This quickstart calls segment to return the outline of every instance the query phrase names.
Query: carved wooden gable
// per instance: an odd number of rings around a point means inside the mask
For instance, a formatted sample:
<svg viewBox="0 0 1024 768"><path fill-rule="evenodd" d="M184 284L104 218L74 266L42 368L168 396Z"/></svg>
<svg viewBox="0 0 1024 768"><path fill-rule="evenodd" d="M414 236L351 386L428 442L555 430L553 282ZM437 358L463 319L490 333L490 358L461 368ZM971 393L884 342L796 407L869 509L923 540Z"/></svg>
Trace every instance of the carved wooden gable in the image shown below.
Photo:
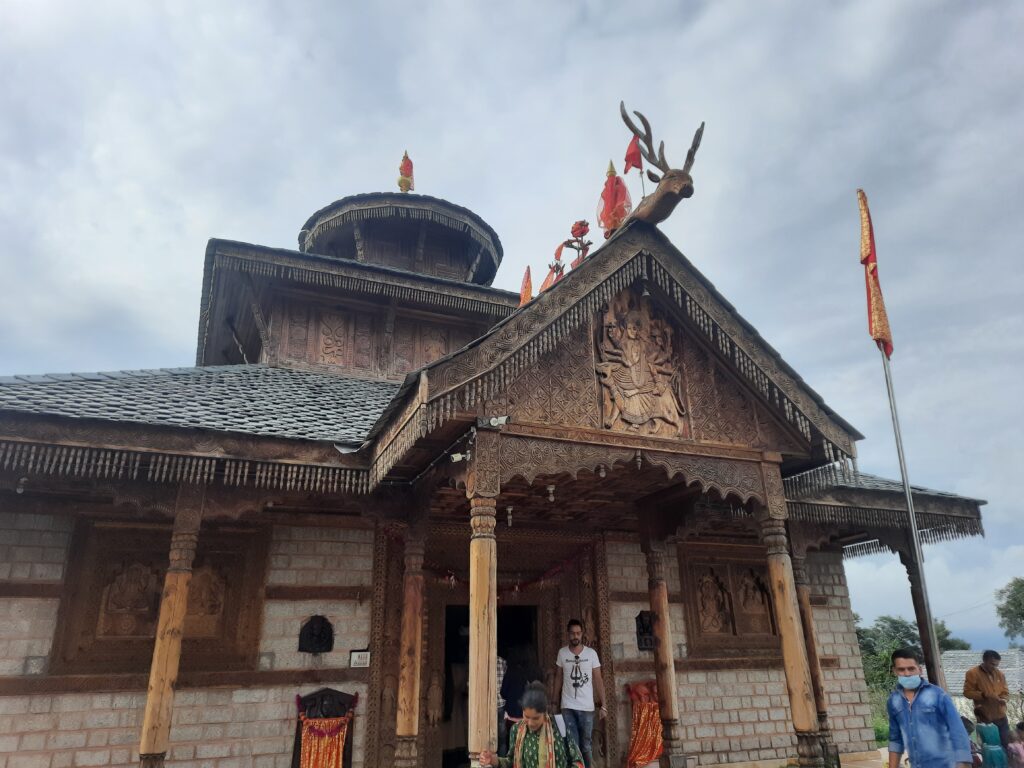
<svg viewBox="0 0 1024 768"><path fill-rule="evenodd" d="M487 408L504 410L514 421L603 429L641 436L720 443L790 452L803 450L748 388L744 387L715 355L691 335L666 308L634 286L619 293L599 309L595 316L562 339L561 343L527 368Z"/></svg>

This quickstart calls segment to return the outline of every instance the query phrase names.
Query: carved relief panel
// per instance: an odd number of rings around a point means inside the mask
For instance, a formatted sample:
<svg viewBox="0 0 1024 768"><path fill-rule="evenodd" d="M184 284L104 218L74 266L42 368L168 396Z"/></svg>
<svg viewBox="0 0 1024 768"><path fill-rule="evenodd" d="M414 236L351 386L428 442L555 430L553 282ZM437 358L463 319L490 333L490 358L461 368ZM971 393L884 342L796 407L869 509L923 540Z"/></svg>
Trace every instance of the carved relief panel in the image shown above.
<svg viewBox="0 0 1024 768"><path fill-rule="evenodd" d="M777 628L768 586L767 567L763 550L754 547L710 546L706 543L689 542L680 545L678 550L687 619L688 637L692 655L739 655L775 652L778 648Z"/></svg>
<svg viewBox="0 0 1024 768"><path fill-rule="evenodd" d="M52 670L71 673L110 672L142 672L148 669L157 625L170 544L169 526L131 526L82 521L77 527L54 645ZM186 613L183 649L183 669L241 669L254 667L261 611L260 594L266 562L266 532L254 529L203 529L200 533Z"/></svg>
<svg viewBox="0 0 1024 768"><path fill-rule="evenodd" d="M506 407L513 420L592 427L598 427L599 421L598 386L594 379L594 351L589 329L584 325L564 339L561 345L541 358L536 365L528 367L510 386L505 396L507 400L500 407Z"/></svg>
<svg viewBox="0 0 1024 768"><path fill-rule="evenodd" d="M686 402L685 375L682 363L682 339L666 316L634 287L619 294L602 310L597 331L597 362L596 371L601 387L602 426L611 429L664 437L686 438L691 436Z"/></svg>

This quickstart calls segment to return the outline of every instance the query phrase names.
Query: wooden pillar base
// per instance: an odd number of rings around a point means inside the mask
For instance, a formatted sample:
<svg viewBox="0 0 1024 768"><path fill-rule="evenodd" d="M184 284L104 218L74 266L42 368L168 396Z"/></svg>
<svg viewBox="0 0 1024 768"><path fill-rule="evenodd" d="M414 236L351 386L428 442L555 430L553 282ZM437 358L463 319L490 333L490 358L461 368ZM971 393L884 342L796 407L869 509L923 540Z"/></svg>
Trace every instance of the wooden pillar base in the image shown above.
<svg viewBox="0 0 1024 768"><path fill-rule="evenodd" d="M140 754L140 768L163 768L165 763L166 753L165 751L160 753Z"/></svg>
<svg viewBox="0 0 1024 768"><path fill-rule="evenodd" d="M798 765L807 768L824 768L825 764L824 755L820 734L816 733L797 733L797 743Z"/></svg>
<svg viewBox="0 0 1024 768"><path fill-rule="evenodd" d="M395 756L393 765L397 768L417 768L418 764L417 738L414 736L399 736L396 740Z"/></svg>

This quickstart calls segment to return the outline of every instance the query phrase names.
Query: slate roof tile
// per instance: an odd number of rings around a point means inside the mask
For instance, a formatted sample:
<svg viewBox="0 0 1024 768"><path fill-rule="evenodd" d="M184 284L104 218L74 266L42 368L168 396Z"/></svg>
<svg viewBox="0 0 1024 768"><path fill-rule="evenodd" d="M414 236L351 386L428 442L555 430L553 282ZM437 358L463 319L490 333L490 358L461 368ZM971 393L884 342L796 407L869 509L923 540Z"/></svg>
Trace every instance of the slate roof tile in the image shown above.
<svg viewBox="0 0 1024 768"><path fill-rule="evenodd" d="M233 365L82 374L64 374L0 377L0 411L5 411L140 424L157 424L305 440L360 443L398 389L399 383L256 365Z"/></svg>

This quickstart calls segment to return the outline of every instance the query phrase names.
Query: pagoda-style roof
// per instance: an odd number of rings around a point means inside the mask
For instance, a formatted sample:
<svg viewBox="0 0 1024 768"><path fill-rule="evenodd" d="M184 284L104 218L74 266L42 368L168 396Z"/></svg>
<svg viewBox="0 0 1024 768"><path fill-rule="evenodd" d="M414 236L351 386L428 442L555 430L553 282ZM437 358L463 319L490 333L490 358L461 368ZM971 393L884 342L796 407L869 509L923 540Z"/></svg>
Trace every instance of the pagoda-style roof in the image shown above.
<svg viewBox="0 0 1024 768"><path fill-rule="evenodd" d="M0 411L110 422L199 429L296 440L334 442L357 447L398 387L397 383L252 364L242 365L87 373L0 377Z"/></svg>
<svg viewBox="0 0 1024 768"><path fill-rule="evenodd" d="M503 251L499 236L481 217L468 209L442 199L424 195L404 193L380 192L353 195L338 200L319 210L307 220L299 234L299 248L303 252L324 254L337 231L364 222L389 219L393 222L409 221L430 222L466 238L476 245L478 256L467 278L468 282L489 285L502 261Z"/></svg>

